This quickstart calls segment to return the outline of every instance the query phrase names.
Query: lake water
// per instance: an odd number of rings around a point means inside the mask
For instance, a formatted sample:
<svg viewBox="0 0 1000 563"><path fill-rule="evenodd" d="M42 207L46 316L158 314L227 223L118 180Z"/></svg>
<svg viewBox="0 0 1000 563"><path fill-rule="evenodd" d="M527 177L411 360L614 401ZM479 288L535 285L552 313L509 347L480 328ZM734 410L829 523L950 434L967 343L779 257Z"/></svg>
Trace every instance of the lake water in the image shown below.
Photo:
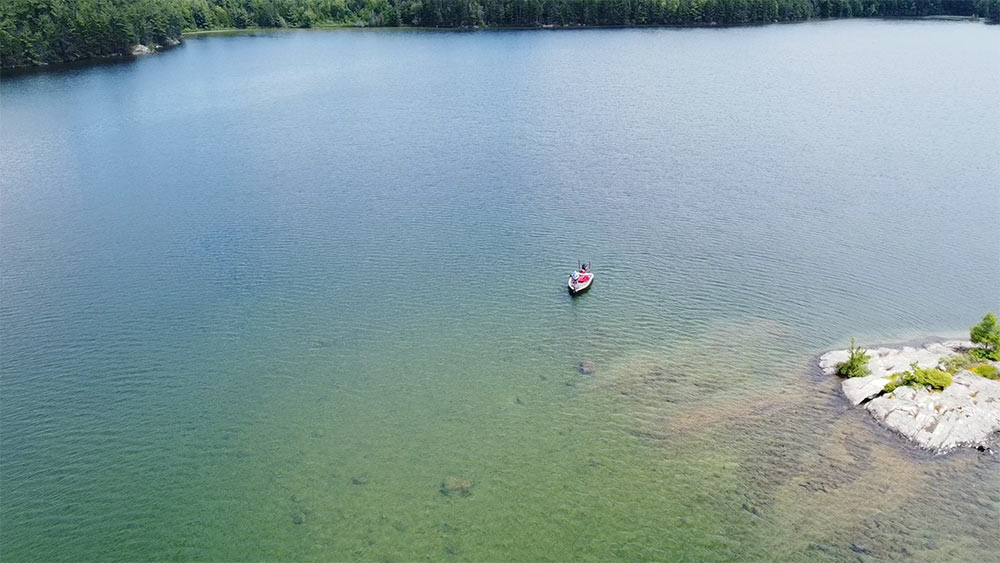
<svg viewBox="0 0 1000 563"><path fill-rule="evenodd" d="M962 336L1000 297L1000 28L971 23L848 21L750 28L492 32L332 31L191 38L172 51L130 62L3 77L0 99L0 367L0 559L19 560L736 560L1000 560L1000 458L973 450L939 458L920 452L846 405L835 382L814 368L817 354L857 338L866 346L938 335ZM573 300L564 288L567 274L581 259L591 261L598 276L590 292ZM441 482L452 477L470 482L470 496L445 496ZM594 374L580 374L579 362L593 362Z"/></svg>

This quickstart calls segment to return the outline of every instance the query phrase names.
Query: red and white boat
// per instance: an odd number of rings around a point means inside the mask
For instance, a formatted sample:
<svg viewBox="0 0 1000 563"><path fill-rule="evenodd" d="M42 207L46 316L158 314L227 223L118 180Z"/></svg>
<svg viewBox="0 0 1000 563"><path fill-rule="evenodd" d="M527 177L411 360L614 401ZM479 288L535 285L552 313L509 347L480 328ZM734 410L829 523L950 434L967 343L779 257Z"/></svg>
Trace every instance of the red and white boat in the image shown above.
<svg viewBox="0 0 1000 563"><path fill-rule="evenodd" d="M588 289L592 283L594 276L592 272L590 263L589 262L580 266L578 270L574 271L570 276L568 280L568 288L570 293L575 295Z"/></svg>

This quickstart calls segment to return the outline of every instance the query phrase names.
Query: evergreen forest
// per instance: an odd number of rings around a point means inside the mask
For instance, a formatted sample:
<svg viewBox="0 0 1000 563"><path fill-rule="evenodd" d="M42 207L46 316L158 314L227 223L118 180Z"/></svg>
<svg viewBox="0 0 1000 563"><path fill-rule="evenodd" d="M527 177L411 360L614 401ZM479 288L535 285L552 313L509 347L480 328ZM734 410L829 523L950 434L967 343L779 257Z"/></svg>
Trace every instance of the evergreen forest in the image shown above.
<svg viewBox="0 0 1000 563"><path fill-rule="evenodd" d="M128 54L134 44L167 46L179 40L182 32L221 29L269 28L299 28L341 26L469 28L611 26L696 26L753 24L833 18L878 17L974 16L995 22L1000 18L1000 0L0 0L0 65L3 69Z"/></svg>

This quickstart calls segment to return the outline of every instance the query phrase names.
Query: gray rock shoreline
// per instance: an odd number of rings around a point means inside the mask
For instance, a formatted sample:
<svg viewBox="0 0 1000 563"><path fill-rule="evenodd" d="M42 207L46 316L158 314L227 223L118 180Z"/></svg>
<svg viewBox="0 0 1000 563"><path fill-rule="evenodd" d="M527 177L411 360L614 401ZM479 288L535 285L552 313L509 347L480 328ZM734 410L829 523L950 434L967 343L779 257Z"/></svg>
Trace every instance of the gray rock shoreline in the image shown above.
<svg viewBox="0 0 1000 563"><path fill-rule="evenodd" d="M921 388L899 387L889 394L884 389L892 373L907 370L912 362L923 368L934 368L944 357L956 355L974 346L969 341L944 341L918 346L884 347L869 349L871 376L848 378L842 382L842 390L852 405L865 407L876 420L922 447L938 453L944 453L960 447L971 447L983 450L1000 451L1000 381L986 379L967 370L961 370L953 376L953 383L942 391L936 392ZM835 376L837 364L848 359L848 350L837 350L822 354L819 365L827 375Z"/></svg>
<svg viewBox="0 0 1000 563"><path fill-rule="evenodd" d="M152 43L148 45L140 44L133 45L128 53L134 57L148 55L174 47L180 44L180 40L168 38L163 45Z"/></svg>

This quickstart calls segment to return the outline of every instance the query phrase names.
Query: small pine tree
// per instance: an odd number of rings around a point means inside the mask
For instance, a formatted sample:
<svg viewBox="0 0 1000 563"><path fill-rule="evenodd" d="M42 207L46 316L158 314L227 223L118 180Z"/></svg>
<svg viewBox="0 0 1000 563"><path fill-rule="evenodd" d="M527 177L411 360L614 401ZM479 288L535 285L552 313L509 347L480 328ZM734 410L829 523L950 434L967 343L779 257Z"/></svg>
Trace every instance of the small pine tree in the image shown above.
<svg viewBox="0 0 1000 563"><path fill-rule="evenodd" d="M837 374L848 377L861 377L869 375L871 372L867 364L871 357L860 346L856 347L854 338L852 337L848 360L837 364L836 369Z"/></svg>
<svg viewBox="0 0 1000 563"><path fill-rule="evenodd" d="M971 352L983 359L994 360L1000 360L1000 327L997 323L997 317L993 312L988 312L983 318L980 323L970 328L970 337L971 341L983 346L974 350Z"/></svg>

